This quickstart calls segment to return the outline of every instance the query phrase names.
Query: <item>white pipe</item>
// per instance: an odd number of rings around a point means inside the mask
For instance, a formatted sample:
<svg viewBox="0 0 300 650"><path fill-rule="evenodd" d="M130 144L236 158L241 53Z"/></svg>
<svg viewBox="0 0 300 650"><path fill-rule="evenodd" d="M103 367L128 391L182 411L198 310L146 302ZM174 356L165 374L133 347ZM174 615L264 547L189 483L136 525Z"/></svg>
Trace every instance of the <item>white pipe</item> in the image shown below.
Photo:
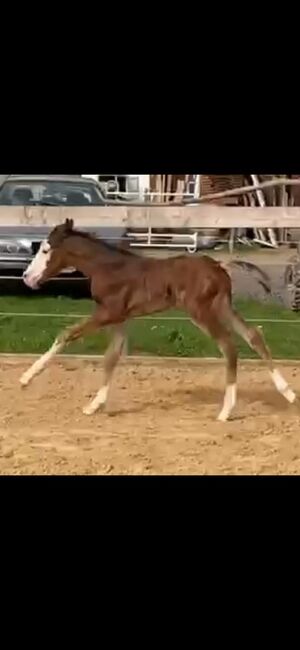
<svg viewBox="0 0 300 650"><path fill-rule="evenodd" d="M265 198L261 189L257 189L256 192L258 200L260 207L261 207L265 208L266 206ZM278 246L274 230L270 228L267 229L271 244L274 247L278 247ZM257 175L251 174L251 178L255 187L259 186L259 180Z"/></svg>

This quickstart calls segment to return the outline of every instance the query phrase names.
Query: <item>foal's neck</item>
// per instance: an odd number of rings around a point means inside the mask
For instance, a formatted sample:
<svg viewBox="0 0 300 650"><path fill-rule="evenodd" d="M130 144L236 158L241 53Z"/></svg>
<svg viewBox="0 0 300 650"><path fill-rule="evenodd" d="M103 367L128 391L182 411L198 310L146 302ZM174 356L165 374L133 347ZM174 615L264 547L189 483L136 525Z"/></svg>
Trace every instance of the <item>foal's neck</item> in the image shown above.
<svg viewBox="0 0 300 650"><path fill-rule="evenodd" d="M66 247L68 258L68 263L88 277L92 276L101 262L106 263L109 261L115 261L123 258L123 253L117 249L111 248L107 246L99 240L82 236L79 233L74 236L69 238Z"/></svg>

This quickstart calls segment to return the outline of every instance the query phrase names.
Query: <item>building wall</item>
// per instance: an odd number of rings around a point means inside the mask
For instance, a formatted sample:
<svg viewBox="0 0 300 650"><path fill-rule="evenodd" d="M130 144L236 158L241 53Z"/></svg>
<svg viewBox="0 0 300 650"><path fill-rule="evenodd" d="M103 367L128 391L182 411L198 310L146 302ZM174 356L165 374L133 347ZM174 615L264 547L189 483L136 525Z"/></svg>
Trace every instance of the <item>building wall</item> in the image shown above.
<svg viewBox="0 0 300 650"><path fill-rule="evenodd" d="M200 195L204 196L211 193L221 192L232 189L238 188L245 184L245 175L201 175L200 182ZM223 204L237 204L241 202L240 197L226 197L228 198L220 199L216 200L216 203Z"/></svg>

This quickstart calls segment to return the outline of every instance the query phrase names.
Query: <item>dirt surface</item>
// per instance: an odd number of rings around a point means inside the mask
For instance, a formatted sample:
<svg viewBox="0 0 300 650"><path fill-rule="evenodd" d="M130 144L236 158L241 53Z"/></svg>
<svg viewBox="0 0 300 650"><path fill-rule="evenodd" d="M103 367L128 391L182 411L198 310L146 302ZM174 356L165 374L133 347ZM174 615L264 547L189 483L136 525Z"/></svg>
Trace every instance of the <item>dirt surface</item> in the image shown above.
<svg viewBox="0 0 300 650"><path fill-rule="evenodd" d="M290 405L275 391L265 367L241 361L239 377L238 403L232 421L224 424L215 421L223 398L224 367L218 363L182 362L162 361L155 363L149 360L141 364L131 361L122 364L114 383L106 413L99 413L91 417L84 416L81 410L98 388L101 381L101 365L88 361L58 359L25 390L18 385L18 377L28 365L28 361L0 360L0 376L2 403L0 422L0 474L233 474L300 474L300 410L298 404ZM282 372L300 396L300 364L280 364Z"/></svg>

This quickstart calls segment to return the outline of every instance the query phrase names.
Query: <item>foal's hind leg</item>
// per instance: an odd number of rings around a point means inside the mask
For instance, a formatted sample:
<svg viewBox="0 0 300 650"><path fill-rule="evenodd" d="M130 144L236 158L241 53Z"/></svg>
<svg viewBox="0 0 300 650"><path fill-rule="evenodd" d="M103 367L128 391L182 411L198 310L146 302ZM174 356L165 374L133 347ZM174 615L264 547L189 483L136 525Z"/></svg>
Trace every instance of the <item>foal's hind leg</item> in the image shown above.
<svg viewBox="0 0 300 650"><path fill-rule="evenodd" d="M58 335L50 349L37 360L33 364L20 378L20 382L23 386L27 386L35 376L41 373L48 364L54 355L58 353L69 343L76 340L84 335L92 333L98 329L99 329L99 324L96 319L92 317L65 330Z"/></svg>
<svg viewBox="0 0 300 650"><path fill-rule="evenodd" d="M224 400L222 409L219 414L217 419L220 421L226 421L229 417L236 403L237 381L237 351L232 339L232 335L225 330L223 334L216 339L219 348L226 360L226 386Z"/></svg>
<svg viewBox="0 0 300 650"><path fill-rule="evenodd" d="M198 317L193 319L193 322L207 333L209 333L216 342L226 361L226 386L223 406L217 419L220 421L226 421L229 417L236 403L237 364L237 351L233 341L231 333L227 331L226 327L219 321L215 313L211 318Z"/></svg>
<svg viewBox="0 0 300 650"><path fill-rule="evenodd" d="M295 402L296 397L295 393L289 386L278 369L274 368L272 357L269 349L266 344L262 333L258 328L249 326L238 313L233 310L232 311L230 318L232 326L235 330L248 344L260 357L266 361L268 366L271 377L278 391L291 403Z"/></svg>
<svg viewBox="0 0 300 650"><path fill-rule="evenodd" d="M123 324L113 325L113 338L104 356L104 379L102 387L98 391L94 399L83 409L83 413L87 415L93 415L100 407L106 403L111 382L113 374L126 343L125 327Z"/></svg>

